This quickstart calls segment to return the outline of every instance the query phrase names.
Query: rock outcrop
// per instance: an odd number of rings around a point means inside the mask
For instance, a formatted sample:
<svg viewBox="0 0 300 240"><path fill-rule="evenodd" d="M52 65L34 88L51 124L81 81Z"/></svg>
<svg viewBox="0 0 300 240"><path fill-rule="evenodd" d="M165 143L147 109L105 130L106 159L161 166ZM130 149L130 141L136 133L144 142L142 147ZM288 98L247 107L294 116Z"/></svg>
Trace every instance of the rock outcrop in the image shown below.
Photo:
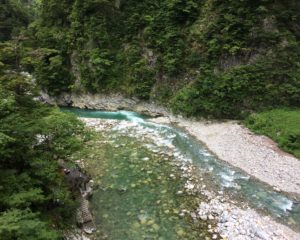
<svg viewBox="0 0 300 240"><path fill-rule="evenodd" d="M96 230L96 225L95 227L93 216L90 210L88 198L92 195L94 182L85 174L78 168L71 169L63 168L67 179L80 205L76 213L76 222L79 228L70 229L64 233L64 239L69 240L90 240L94 238L89 236L89 235L93 234Z"/></svg>
<svg viewBox="0 0 300 240"><path fill-rule="evenodd" d="M120 94L94 94L86 93L82 94L68 93L63 93L60 95L55 97L49 96L47 93L43 92L40 95L39 100L47 104L54 105L73 107L91 109L95 109L109 111L125 110L138 112L144 114L154 117L164 116L167 115L167 111L163 107L159 107L149 102L142 101L136 98L127 98Z"/></svg>

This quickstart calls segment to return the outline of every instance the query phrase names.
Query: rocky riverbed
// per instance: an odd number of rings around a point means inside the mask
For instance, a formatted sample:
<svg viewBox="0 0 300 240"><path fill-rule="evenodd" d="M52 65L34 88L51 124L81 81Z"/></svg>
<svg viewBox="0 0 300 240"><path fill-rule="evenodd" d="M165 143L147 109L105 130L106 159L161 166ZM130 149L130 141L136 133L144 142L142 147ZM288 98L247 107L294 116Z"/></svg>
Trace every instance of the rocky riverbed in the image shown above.
<svg viewBox="0 0 300 240"><path fill-rule="evenodd" d="M273 187L276 190L294 194L296 197L300 198L300 160L295 157L280 150L272 140L265 136L259 136L254 134L248 129L235 121L218 122L194 121L176 117L164 117L162 118L153 119L154 122L163 123L173 122L182 127L189 133L194 136L203 143L222 160L227 162L232 165L241 169L251 175Z"/></svg>
<svg viewBox="0 0 300 240"><path fill-rule="evenodd" d="M217 227L210 231L215 231L219 233L221 237L226 239L239 240L249 240L254 239L273 240L277 239L283 240L294 239L292 240L300 239L300 235L294 232L288 228L275 222L269 217L263 216L259 214L254 210L248 207L241 208L236 206L235 203L224 199L220 196L216 196L214 197L210 197L208 202L201 202L198 209L196 213L196 217L200 217L202 219L215 219L217 222Z"/></svg>
<svg viewBox="0 0 300 240"><path fill-rule="evenodd" d="M272 140L263 136L257 136L235 121L215 122L189 120L179 117L175 117L162 108L158 108L154 105L124 98L120 95L108 96L91 96L87 98L84 96L74 96L64 95L57 99L52 101L64 106L72 106L82 108L86 108L108 110L112 111L121 109L125 109L147 114L156 118L151 121L161 124L168 124L172 123L183 128L189 133L205 144L209 149L217 155L219 159L241 169L249 174L273 187L274 191L283 191L291 194L295 197L299 199L300 187L300 175L298 171L300 168L300 161L294 157L281 151ZM206 194L208 200L199 204L199 208L193 212L188 213L195 219L207 219L217 224L213 227L212 223L210 231L217 233L225 239L300 239L300 235L289 228L276 222L269 217L263 216L247 206L242 206L232 201L221 194L214 194L201 186L197 185L201 192ZM83 119L86 124L91 127L99 130L107 128L106 123L97 119ZM187 188L196 189L194 183ZM46 102L49 102L46 97Z"/></svg>
<svg viewBox="0 0 300 240"><path fill-rule="evenodd" d="M150 128L144 127L135 122L111 120L81 118L88 127L99 132L89 144L89 154L79 156L84 160L86 169L90 170L96 182L100 186L93 198L94 213L99 224L99 239L106 235L110 239L120 239L121 235L126 239L180 239L210 239L219 234L208 232L207 222L202 220L194 222L189 214L197 208L198 199L203 198L203 194L192 194L196 189L191 173L193 169L189 160L179 153L172 144L165 139L156 131Z"/></svg>
<svg viewBox="0 0 300 240"><path fill-rule="evenodd" d="M154 117L159 117L152 120L158 123L176 123L203 143L222 160L232 165L241 169L251 175L273 187L276 190L296 194L300 200L300 160L280 150L272 140L264 136L259 136L254 134L246 128L235 121L218 122L189 120L181 117L174 116L165 109L154 104L144 102L134 98L127 98L119 94L113 94L109 95L103 94L62 94L58 97L54 98L45 93L41 93L40 100L50 104L57 104L61 106L69 106L81 108L106 110L109 111L114 111L122 109L139 112Z"/></svg>
<svg viewBox="0 0 300 240"><path fill-rule="evenodd" d="M200 220L208 222L208 231L211 232L211 239L221 239L244 240L252 239L277 240L295 240L300 239L300 234L283 225L276 222L271 218L260 214L245 204L238 203L228 198L222 191L214 192L205 184L205 180L193 173L195 169L192 164L176 151L173 145L167 142L168 154L173 157L173 164L178 166L186 180L186 183L183 191L177 194L205 195L205 201L203 198L199 201L198 208L191 210L182 209L178 214L183 216L189 214L195 221ZM81 118L88 127L95 129L97 131L106 131L113 128L126 132L128 128L136 128L135 133L131 132L132 135L141 139L150 138L158 145L163 145L165 144L154 131L146 131L137 124L124 121L105 120ZM161 118L156 120L162 122ZM152 150L159 152L155 148ZM165 118L163 121L167 122Z"/></svg>

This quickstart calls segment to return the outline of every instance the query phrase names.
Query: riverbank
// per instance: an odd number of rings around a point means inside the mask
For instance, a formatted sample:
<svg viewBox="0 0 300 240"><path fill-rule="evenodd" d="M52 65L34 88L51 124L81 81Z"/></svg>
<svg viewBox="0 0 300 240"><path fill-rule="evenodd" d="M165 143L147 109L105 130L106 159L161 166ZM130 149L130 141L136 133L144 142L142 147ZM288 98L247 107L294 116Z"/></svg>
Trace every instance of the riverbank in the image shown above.
<svg viewBox="0 0 300 240"><path fill-rule="evenodd" d="M285 152L278 148L276 143L271 139L265 136L255 134L247 128L236 121L212 122L214 121L196 121L171 116L169 117L161 117L152 119L153 122L160 123L173 123L183 128L187 132L206 145L219 159L224 161L235 167L241 169L252 176L273 187L277 191L283 191L293 195L300 199L300 160L292 155Z"/></svg>
<svg viewBox="0 0 300 240"><path fill-rule="evenodd" d="M276 143L266 136L260 136L253 133L245 127L234 121L220 122L199 122L182 119L176 119L179 126L184 128L188 132L199 140L206 144L207 147L218 156L218 158L244 171L258 179L274 187L274 190L295 194L299 197L300 195L300 175L299 171L300 167L300 160L289 154L284 152L277 147Z"/></svg>
<svg viewBox="0 0 300 240"><path fill-rule="evenodd" d="M300 174L298 170L300 167L300 160L289 154L284 152L277 147L276 143L267 137L256 135L246 128L235 121L218 122L208 121L196 121L174 116L164 108L151 103L144 102L134 98L127 98L119 94L112 94L108 95L104 94L84 94L82 95L62 93L59 97L53 98L43 92L40 97L41 101L51 104L57 104L60 106L69 106L86 109L96 109L110 111L125 110L134 111L154 117L153 121L160 123L174 123L183 128L189 133L205 144L211 151L217 155L219 159L228 163L235 167L239 168L261 181L266 183L278 191L282 191L293 194L300 198Z"/></svg>
<svg viewBox="0 0 300 240"><path fill-rule="evenodd" d="M60 106L67 107L73 107L83 109L91 109L108 111L112 111L125 110L132 111L147 115L152 117L167 116L169 115L168 111L164 108L151 103L140 100L136 98L127 98L122 95L117 93L111 94L93 94L87 93L83 94L67 93L62 93L61 95L54 97L49 96L46 92L41 92L38 100L47 104Z"/></svg>
<svg viewBox="0 0 300 240"><path fill-rule="evenodd" d="M273 187L277 191L282 191L292 195L300 199L300 160L290 154L285 152L278 148L276 143L271 139L265 136L255 134L247 128L236 121L198 121L181 118L170 115L170 117L161 117L152 119L153 122L160 123L173 123L183 128L187 132L206 145L219 159L224 161L235 167L241 169L252 176Z"/></svg>
<svg viewBox="0 0 300 240"><path fill-rule="evenodd" d="M182 175L187 179L184 191L180 191L180 194L191 194L197 196L204 195L199 202L198 206L192 211L187 211L183 209L178 211L179 217L188 214L195 221L200 220L208 222L208 231L212 233L213 239L219 239L218 234L222 239L237 240L259 239L272 240L295 240L300 239L300 234L283 225L276 222L271 218L267 216L263 216L247 206L232 200L226 196L221 192L214 192L208 186L204 178L198 178L194 173L193 165L183 161L178 153L174 152L174 145L167 144L169 150L167 151L170 158L168 161L175 161L174 164L179 166L182 171ZM110 129L118 129L126 135L128 134L126 129L137 129L131 135L140 139L152 139L152 141L159 145L163 142L152 131L147 131L143 128L139 127L137 123L133 123L122 121L82 118L80 119L89 127L97 131L104 132ZM157 118L156 122L167 122L167 119ZM161 152L154 148L152 150L157 154L165 154L165 152ZM120 146L117 142L114 148L119 148ZM171 179L176 175L170 174ZM145 161L149 159L142 159ZM145 145L149 146L149 143Z"/></svg>

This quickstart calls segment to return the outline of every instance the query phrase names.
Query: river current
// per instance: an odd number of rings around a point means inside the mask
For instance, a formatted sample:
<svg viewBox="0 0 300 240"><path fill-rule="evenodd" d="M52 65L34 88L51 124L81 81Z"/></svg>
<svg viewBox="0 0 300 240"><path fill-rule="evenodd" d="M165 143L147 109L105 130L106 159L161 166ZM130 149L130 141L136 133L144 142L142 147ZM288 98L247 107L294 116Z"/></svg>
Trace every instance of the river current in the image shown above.
<svg viewBox="0 0 300 240"><path fill-rule="evenodd" d="M109 112L93 110L86 110L71 108L62 108L63 111L71 112L80 117L105 119L130 122L132 130L124 131L127 125L121 125L112 129L105 137L107 141L112 143L101 152L103 158L110 159L109 165L106 161L102 170L108 174L102 174L99 180L105 187L96 192L93 198L92 203L95 211L102 212L98 220L105 227L112 237L111 239L117 239L123 235L123 239L139 239L140 232L129 231L129 229L142 229L145 234L145 239L176 239L168 229L176 227L174 234L181 235L183 240L185 231L191 232L189 221L185 222L178 218L166 217L166 221L159 215L158 210L167 213L171 210L176 213L180 212L181 201L191 204L192 200L181 199L177 193L184 182L177 180L175 171L167 163L161 163L161 158L167 158L168 146L173 145L173 156L193 165L204 179L204 181L213 191L225 195L229 198L255 209L279 221L296 229L300 229L300 205L296 200L282 193L277 192L265 184L251 177L244 172L229 165L220 160L201 143L181 129L175 126L153 123L145 116L132 112L125 111ZM141 138L143 132L157 136L155 143ZM163 171L176 176L172 181L165 179ZM142 228L143 224L152 226L153 231L148 232ZM158 208L166 200L166 208ZM98 161L92 163L93 168L97 168ZM134 189L132 196L128 193L128 189ZM195 238L189 239L198 239L195 231ZM114 192L115 187L120 191ZM144 187L140 182L146 183ZM116 233L113 229L119 229Z"/></svg>

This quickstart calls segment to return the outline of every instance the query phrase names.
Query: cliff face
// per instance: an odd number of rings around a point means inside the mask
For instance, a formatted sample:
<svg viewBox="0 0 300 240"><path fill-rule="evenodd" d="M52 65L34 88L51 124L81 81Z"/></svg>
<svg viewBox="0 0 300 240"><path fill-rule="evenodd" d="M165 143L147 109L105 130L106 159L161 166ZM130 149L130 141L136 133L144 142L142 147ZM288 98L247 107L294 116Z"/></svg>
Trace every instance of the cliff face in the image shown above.
<svg viewBox="0 0 300 240"><path fill-rule="evenodd" d="M42 91L38 99L39 100L47 104L53 105L57 105L67 107L72 107L84 109L93 109L109 111L113 111L124 110L133 111L153 117L156 117L169 115L166 109L158 106L152 103L137 99L138 98L127 98L121 94L117 93L107 94L101 94L82 93L78 94L74 93L61 93L60 95L53 97Z"/></svg>
<svg viewBox="0 0 300 240"><path fill-rule="evenodd" d="M39 17L29 28L33 40L40 49L39 62L35 64L35 73L38 83L52 94L57 94L61 91L118 92L144 99L151 98L188 115L211 115L219 117L239 117L251 111L263 109L272 106L292 106L299 105L300 83L299 57L300 53L299 41L300 35L300 5L298 1L237 1L229 0L223 1L205 0L201 1L165 0L125 1L61 0L42 1Z"/></svg>

